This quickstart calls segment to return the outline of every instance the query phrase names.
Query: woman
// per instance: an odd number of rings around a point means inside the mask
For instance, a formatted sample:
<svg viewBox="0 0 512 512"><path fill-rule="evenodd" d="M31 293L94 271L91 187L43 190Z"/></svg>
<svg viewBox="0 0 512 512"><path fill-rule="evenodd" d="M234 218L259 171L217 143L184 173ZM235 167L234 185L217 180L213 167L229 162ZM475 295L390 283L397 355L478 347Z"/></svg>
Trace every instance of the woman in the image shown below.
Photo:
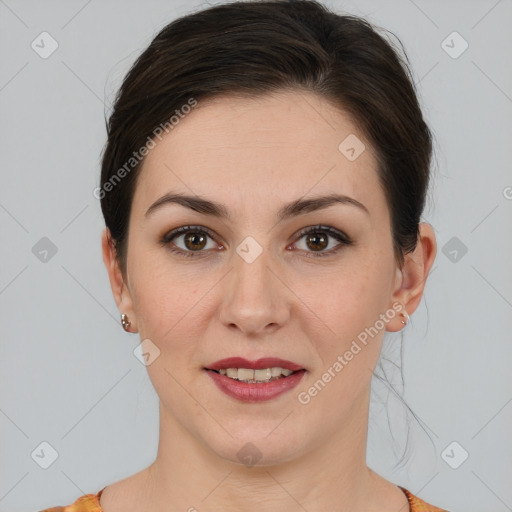
<svg viewBox="0 0 512 512"><path fill-rule="evenodd" d="M142 356L160 401L160 435L157 459L141 472L50 511L250 511L349 510L353 512L441 511L382 477L365 465L371 377L379 358L384 333L400 331L421 302L425 282L436 255L436 240L431 226L420 221L428 187L432 137L422 115L407 67L392 47L362 18L336 15L314 1L264 1L218 5L176 20L164 28L137 60L121 85L109 123L102 164L101 185L96 191L107 224L102 240L103 256L124 330L140 335Z"/></svg>

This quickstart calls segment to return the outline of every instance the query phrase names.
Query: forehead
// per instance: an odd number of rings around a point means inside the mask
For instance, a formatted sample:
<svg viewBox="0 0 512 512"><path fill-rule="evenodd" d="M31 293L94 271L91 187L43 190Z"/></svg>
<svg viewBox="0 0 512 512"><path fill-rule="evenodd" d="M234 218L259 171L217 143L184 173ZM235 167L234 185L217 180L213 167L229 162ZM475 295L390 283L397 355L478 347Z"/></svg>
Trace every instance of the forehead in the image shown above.
<svg viewBox="0 0 512 512"><path fill-rule="evenodd" d="M209 196L227 203L234 203L237 197L251 198L255 201L275 196L282 202L290 201L309 193L315 194L337 192L351 196L365 204L369 202L377 206L384 201L377 174L377 164L371 147L350 116L323 98L308 92L285 91L256 97L224 96L201 101L188 114L184 115L168 134L164 134L161 141L155 139L156 145L145 158L134 198L139 205L147 204L170 190Z"/></svg>

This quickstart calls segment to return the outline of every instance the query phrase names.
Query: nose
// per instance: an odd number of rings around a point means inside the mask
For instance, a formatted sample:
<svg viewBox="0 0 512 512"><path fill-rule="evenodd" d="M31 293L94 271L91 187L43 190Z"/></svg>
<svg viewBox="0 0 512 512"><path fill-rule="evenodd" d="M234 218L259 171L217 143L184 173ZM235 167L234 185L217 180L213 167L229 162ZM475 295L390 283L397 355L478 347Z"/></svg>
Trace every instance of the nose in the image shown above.
<svg viewBox="0 0 512 512"><path fill-rule="evenodd" d="M222 300L220 308L220 318L224 325L231 329L238 329L246 336L254 336L268 334L277 330L287 322L291 310L290 297L294 295L287 286L286 280L278 264L274 262L268 250L264 250L255 260L250 263L235 253L233 260L233 267L224 281Z"/></svg>

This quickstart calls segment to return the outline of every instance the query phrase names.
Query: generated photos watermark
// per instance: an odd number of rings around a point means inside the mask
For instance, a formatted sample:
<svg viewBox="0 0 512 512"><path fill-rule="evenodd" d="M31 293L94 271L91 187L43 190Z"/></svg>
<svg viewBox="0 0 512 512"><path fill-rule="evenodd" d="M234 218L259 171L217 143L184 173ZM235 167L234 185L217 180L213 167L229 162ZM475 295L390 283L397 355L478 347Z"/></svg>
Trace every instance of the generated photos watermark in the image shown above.
<svg viewBox="0 0 512 512"><path fill-rule="evenodd" d="M403 310L403 306L398 302L394 302L391 308L384 313L380 313L378 321L377 319L372 326L366 328L358 334L357 339L353 340L349 349L345 351L343 355L338 355L334 362L322 375L316 382L305 391L300 392L297 397L299 402L303 405L309 404L313 398L319 394L333 378L343 370L356 355L360 353L363 347L372 339L379 334L388 322L392 320L397 314Z"/></svg>
<svg viewBox="0 0 512 512"><path fill-rule="evenodd" d="M137 150L133 152L132 156L100 187L94 188L93 195L98 199L103 199L107 193L113 190L117 184L139 164L149 153L156 145L155 138L162 140L162 135L165 131L168 134L187 114L191 112L192 108L196 107L198 103L196 99L192 97L176 111L166 122L162 123L153 130L152 134L147 137L146 143Z"/></svg>

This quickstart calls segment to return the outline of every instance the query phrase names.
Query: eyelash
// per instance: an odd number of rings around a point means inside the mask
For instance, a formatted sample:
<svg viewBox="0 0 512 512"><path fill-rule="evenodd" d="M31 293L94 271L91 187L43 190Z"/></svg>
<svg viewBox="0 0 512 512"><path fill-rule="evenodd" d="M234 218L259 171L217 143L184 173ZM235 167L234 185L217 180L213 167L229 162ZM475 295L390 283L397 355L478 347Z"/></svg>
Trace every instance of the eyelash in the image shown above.
<svg viewBox="0 0 512 512"><path fill-rule="evenodd" d="M319 232L326 233L340 242L338 246L328 251L315 252L313 251L305 251L313 254L306 257L316 258L328 256L335 254L344 246L352 245L352 242L347 235L329 226L317 225L302 230L298 235L298 240L311 233L315 233ZM170 246L171 241L178 236L188 232L203 233L214 239L213 233L207 228L199 226L183 226L164 235L160 241L162 245L167 247L170 251L184 257L198 257L200 253L204 253L206 251L185 251L181 249L175 249Z"/></svg>

